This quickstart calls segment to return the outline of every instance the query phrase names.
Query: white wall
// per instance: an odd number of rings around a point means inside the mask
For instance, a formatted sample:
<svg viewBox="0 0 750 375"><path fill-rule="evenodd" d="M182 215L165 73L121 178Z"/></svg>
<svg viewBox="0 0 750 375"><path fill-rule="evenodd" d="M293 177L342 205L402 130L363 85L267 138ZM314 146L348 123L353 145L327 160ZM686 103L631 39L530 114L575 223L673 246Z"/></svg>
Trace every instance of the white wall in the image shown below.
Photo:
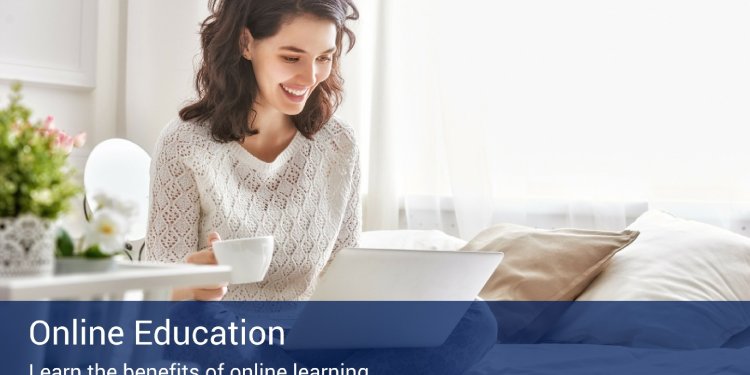
<svg viewBox="0 0 750 375"><path fill-rule="evenodd" d="M93 67L94 77L93 88L80 87L56 83L45 83L45 77L30 77L34 82L24 80L23 103L32 109L34 119L40 119L52 114L56 119L56 125L70 134L87 133L87 144L80 149L74 149L69 159L79 172L83 172L86 160L92 148L99 142L108 138L124 136L124 124L122 117L124 70L123 56L124 50L122 46L125 39L125 17L126 1L94 1L95 11L92 18L94 22L95 45L87 47L92 51L84 51L83 55L90 53L94 55ZM75 24L67 28L59 28L54 31L59 35L52 37L46 34L19 33L14 36L29 48L45 48L64 37L75 38L80 32ZM83 214L78 204L74 204L70 213L62 218L66 228L75 236L80 236L83 230L81 218ZM34 19L28 20L18 16L13 22L24 22L33 23L45 17L55 17L46 13L45 1L31 0L35 9ZM0 106L6 106L11 81L15 81L11 74L0 74L12 79L0 79ZM0 8L0 22L7 22L7 12L3 18L3 11L9 8ZM77 52L63 51L76 55L82 55Z"/></svg>
<svg viewBox="0 0 750 375"><path fill-rule="evenodd" d="M119 72L122 66L117 46L120 39L120 25L122 17L119 2L101 1L96 3L96 37L95 56L95 88L92 89L40 82L24 82L23 102L33 110L33 118L43 118L49 115L55 116L57 126L69 133L87 132L88 136L87 144L81 149L75 150L71 156L72 163L82 170L85 159L93 145L104 139L118 135L117 128L118 80L120 76ZM56 42L56 38L47 34L21 33L15 36L34 48L43 48ZM1 106L7 104L7 98L12 80L0 79ZM78 25L69 25L69 29L58 29L57 33L74 35L79 32ZM40 14L45 14L44 2L35 0ZM13 22L37 22L38 18L27 20L17 17ZM0 22L7 22L8 18L0 16Z"/></svg>
<svg viewBox="0 0 750 375"><path fill-rule="evenodd" d="M71 162L81 170L92 147L104 139L115 137L127 138L137 143L150 153L161 130L177 113L187 99L194 95L193 83L194 67L199 51L199 24L208 14L206 0L122 0L118 1L94 0L96 11L95 46L91 52L95 54L95 88L77 87L47 82L41 77L34 82L24 81L24 103L34 111L33 118L41 118L51 115L55 116L57 125L68 133L87 132L88 138L86 146L73 152ZM33 12L25 11L21 14L8 5L0 9L0 22L32 23L53 15L49 14L47 0L30 0ZM14 36L20 45L38 50L54 46L59 37L25 32ZM0 105L6 105L11 80L0 78ZM70 24L66 27L54 31L71 39L79 33L80 25ZM0 55L1 62L9 57Z"/></svg>
<svg viewBox="0 0 750 375"><path fill-rule="evenodd" d="M125 96L125 127L124 136L140 145L150 153L161 130L170 120L176 117L179 110L195 93L193 86L194 66L199 61L199 25L208 15L206 0L129 0L127 11L127 44Z"/></svg>

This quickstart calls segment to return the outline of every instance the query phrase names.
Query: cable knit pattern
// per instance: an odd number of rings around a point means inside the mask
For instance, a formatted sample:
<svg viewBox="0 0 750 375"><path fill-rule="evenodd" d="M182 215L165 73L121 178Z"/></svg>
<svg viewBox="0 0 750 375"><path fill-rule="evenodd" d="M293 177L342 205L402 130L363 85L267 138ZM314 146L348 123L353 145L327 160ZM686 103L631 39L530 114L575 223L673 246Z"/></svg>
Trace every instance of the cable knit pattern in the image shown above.
<svg viewBox="0 0 750 375"><path fill-rule="evenodd" d="M318 276L324 267L341 248L357 246L360 231L358 150L351 129L334 118L309 140L298 132L286 149L271 164L261 161L245 150L238 142L220 143L213 139L207 126L175 120L164 129L157 144L151 167L151 190L148 233L146 239L146 259L167 262L182 262L188 254L206 247L208 234L215 230L225 239L273 235L275 242L273 258L265 280L255 284L230 285L225 300L307 300L312 293Z"/></svg>

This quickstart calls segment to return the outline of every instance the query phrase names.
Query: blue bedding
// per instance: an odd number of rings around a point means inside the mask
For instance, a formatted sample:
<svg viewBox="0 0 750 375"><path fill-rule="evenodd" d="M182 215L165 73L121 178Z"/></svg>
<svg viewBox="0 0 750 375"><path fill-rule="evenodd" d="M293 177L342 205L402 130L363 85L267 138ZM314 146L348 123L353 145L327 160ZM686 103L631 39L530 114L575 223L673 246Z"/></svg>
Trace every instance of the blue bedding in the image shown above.
<svg viewBox="0 0 750 375"><path fill-rule="evenodd" d="M557 375L572 374L580 375L597 374L617 375L622 374L678 374L683 375L702 374L750 374L750 347L683 350L642 348L605 345L579 344L496 344L483 359L467 373L471 375L490 374L521 374L540 375L553 374Z"/></svg>

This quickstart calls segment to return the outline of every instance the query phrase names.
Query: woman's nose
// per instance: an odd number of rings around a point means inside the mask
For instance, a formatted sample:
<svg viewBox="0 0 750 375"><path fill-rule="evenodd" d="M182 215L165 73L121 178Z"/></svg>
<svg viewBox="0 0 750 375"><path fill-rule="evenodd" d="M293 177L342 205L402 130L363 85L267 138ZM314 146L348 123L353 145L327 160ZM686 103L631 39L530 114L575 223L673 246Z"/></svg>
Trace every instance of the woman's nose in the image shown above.
<svg viewBox="0 0 750 375"><path fill-rule="evenodd" d="M300 83L309 86L313 86L316 82L316 67L314 63L304 65L299 73L300 79Z"/></svg>

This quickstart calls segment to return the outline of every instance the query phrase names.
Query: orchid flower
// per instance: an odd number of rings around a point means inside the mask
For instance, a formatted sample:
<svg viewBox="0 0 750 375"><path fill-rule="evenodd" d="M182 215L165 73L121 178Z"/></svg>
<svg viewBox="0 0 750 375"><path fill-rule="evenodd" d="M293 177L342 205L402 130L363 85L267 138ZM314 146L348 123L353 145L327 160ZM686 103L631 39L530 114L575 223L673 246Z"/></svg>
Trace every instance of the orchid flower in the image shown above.
<svg viewBox="0 0 750 375"><path fill-rule="evenodd" d="M126 242L126 238L130 230L133 218L137 212L137 207L134 203L116 198L103 193L98 193L93 198L97 205L94 211L91 221L87 224L87 228L84 241L86 247L97 245L102 253L111 255L123 249Z"/></svg>
<svg viewBox="0 0 750 375"><path fill-rule="evenodd" d="M87 246L97 245L102 253L111 255L123 249L126 239L128 228L128 219L120 213L113 209L108 208L104 208L95 212L92 220L88 225L85 240Z"/></svg>

